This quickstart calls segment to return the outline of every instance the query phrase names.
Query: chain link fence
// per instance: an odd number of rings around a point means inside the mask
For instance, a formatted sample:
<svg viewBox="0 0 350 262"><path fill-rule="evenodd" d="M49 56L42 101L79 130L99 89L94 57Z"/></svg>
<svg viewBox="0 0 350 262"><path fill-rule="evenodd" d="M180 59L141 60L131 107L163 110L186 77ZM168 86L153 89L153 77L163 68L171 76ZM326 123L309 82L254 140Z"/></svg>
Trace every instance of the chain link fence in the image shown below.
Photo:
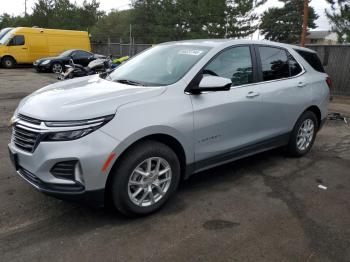
<svg viewBox="0 0 350 262"><path fill-rule="evenodd" d="M93 43L91 44L93 52L99 54L107 55L111 55L114 57L130 56L130 57L135 55L140 52L152 46L151 44L122 43L120 42L117 43L113 42L109 42L105 43Z"/></svg>

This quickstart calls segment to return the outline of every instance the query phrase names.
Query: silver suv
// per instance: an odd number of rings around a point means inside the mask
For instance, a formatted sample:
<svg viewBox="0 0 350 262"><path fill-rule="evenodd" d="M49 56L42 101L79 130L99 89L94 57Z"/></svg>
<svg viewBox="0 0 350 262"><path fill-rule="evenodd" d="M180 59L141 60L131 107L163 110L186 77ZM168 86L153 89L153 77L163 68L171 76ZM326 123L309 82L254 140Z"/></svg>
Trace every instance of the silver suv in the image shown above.
<svg viewBox="0 0 350 262"><path fill-rule="evenodd" d="M9 151L18 174L33 186L44 193L64 199L81 200L101 207L108 198L118 210L127 215L144 215L159 209L174 193L181 179L198 172L236 159L274 148L284 146L289 154L297 157L305 155L313 145L317 132L326 118L331 84L315 52L305 48L265 41L229 40L195 40L160 44L141 53L122 65L113 72L60 82L42 88L22 100L12 118L13 130Z"/></svg>

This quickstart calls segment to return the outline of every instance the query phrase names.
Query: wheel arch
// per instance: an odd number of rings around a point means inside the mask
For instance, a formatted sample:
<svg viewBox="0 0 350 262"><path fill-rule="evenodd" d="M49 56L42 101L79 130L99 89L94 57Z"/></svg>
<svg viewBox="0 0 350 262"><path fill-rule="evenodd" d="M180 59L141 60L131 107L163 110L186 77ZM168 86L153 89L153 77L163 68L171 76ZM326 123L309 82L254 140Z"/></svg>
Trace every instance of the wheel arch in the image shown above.
<svg viewBox="0 0 350 262"><path fill-rule="evenodd" d="M321 119L321 111L318 106L314 105L310 106L305 110L304 111L301 115L305 113L306 111L310 111L314 113L316 115L317 119L317 124L318 128L320 127Z"/></svg>
<svg viewBox="0 0 350 262"><path fill-rule="evenodd" d="M108 174L105 185L105 199L107 202L110 201L111 187L110 189L113 173L118 167L122 163L123 159L128 152L135 146L143 142L148 140L157 141L162 143L170 147L174 151L178 158L180 163L181 175L181 179L184 179L187 175L186 151L184 147L178 139L171 135L162 133L157 133L153 134L150 134L142 137L134 141L123 150L119 154L119 155L113 164Z"/></svg>

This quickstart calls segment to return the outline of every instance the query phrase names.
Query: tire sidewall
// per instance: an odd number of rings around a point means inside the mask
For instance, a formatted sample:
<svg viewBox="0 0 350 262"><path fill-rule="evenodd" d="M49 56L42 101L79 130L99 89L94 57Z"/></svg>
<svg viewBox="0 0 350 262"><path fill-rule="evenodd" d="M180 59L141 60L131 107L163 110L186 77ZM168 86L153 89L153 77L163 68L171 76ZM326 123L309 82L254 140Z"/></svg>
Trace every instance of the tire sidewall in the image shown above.
<svg viewBox="0 0 350 262"><path fill-rule="evenodd" d="M318 129L318 123L316 115L313 112L309 111L305 111L300 117L295 125L295 126L292 133L289 144L289 150L292 155L297 156L303 156L307 154L311 149L314 143ZM304 150L300 150L297 145L297 138L299 130L303 122L309 118L312 122L313 120L314 127L314 131L312 139L308 147Z"/></svg>
<svg viewBox="0 0 350 262"><path fill-rule="evenodd" d="M167 146L158 142L150 142L137 147L126 155L121 160L119 167L115 170L112 182L112 199L116 207L123 213L130 216L151 214L160 208L173 194L176 190L180 180L180 166L179 161L175 153ZM161 200L151 206L143 207L138 206L131 201L128 192L128 182L132 173L137 166L150 157L162 157L169 163L172 173L172 177L170 186L168 190Z"/></svg>
<svg viewBox="0 0 350 262"><path fill-rule="evenodd" d="M4 57L2 60L2 66L7 69L9 69L14 68L14 67L16 63L14 59L10 57L6 56L8 57ZM6 63L6 61L10 61L11 65L9 67Z"/></svg>

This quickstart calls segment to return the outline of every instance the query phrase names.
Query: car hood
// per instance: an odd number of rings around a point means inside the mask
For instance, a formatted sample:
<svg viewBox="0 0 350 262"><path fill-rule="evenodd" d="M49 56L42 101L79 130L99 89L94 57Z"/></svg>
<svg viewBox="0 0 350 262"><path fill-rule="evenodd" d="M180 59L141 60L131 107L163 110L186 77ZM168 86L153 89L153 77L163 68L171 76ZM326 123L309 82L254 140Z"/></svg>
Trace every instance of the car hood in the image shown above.
<svg viewBox="0 0 350 262"><path fill-rule="evenodd" d="M38 62L42 62L46 60L60 60L63 58L57 57L44 57L46 58L41 58L36 61Z"/></svg>
<svg viewBox="0 0 350 262"><path fill-rule="evenodd" d="M97 75L89 76L60 82L50 85L38 90L25 98L21 101L16 112L36 119L45 120L78 120L94 118L115 113L118 107L125 104L150 98L162 94L166 89L166 87L151 87L135 86L118 83L102 79Z"/></svg>

